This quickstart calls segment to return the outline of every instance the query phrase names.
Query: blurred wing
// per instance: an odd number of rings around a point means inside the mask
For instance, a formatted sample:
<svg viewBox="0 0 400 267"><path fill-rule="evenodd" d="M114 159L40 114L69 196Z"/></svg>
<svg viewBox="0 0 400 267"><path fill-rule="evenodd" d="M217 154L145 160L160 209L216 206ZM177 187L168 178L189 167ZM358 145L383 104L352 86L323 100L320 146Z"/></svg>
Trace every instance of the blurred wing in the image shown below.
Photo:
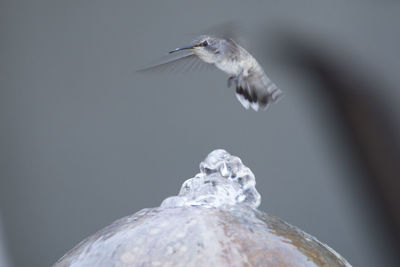
<svg viewBox="0 0 400 267"><path fill-rule="evenodd" d="M226 39L232 39L236 43L244 47L248 47L248 29L243 26L239 21L235 20L232 20L211 26L201 31L191 34L197 36L206 34L207 35L213 36Z"/></svg>
<svg viewBox="0 0 400 267"><path fill-rule="evenodd" d="M206 29L205 33L219 37L221 37L227 39L238 39L241 30L237 21L230 21L215 25Z"/></svg>
<svg viewBox="0 0 400 267"><path fill-rule="evenodd" d="M169 55L156 63L144 68L137 70L137 72L142 73L173 72L171 73L185 72L190 71L203 70L207 69L213 65L204 62L191 52L186 52L182 51L181 53L177 53L177 55Z"/></svg>

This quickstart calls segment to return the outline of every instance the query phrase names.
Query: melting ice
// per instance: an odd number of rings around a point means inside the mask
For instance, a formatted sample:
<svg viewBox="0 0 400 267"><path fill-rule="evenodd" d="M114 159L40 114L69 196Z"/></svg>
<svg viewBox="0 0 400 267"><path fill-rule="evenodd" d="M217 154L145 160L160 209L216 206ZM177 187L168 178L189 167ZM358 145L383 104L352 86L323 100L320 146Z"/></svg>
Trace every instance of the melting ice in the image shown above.
<svg viewBox="0 0 400 267"><path fill-rule="evenodd" d="M261 198L255 187L255 177L251 170L243 164L239 158L230 154L222 149L218 149L211 152L200 165L200 172L194 177L187 180L183 183L178 196L169 197L162 202L161 207L169 208L170 207L192 206L215 207L219 207L243 204L247 205L253 208L257 208L260 204Z"/></svg>

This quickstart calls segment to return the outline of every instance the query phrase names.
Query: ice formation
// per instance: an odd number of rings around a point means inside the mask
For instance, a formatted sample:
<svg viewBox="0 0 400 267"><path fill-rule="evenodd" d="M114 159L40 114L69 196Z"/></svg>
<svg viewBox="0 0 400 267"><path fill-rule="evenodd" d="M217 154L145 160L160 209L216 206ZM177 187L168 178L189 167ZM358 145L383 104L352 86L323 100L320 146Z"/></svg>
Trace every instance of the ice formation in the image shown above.
<svg viewBox="0 0 400 267"><path fill-rule="evenodd" d="M206 207L218 207L229 206L239 204L244 204L256 209L260 204L261 198L255 187L256 183L254 175L250 169L243 164L240 158L231 155L223 149L218 149L210 153L203 162L200 163L200 172L196 176L185 181L182 186L178 196L169 197L162 202L161 207L201 206Z"/></svg>

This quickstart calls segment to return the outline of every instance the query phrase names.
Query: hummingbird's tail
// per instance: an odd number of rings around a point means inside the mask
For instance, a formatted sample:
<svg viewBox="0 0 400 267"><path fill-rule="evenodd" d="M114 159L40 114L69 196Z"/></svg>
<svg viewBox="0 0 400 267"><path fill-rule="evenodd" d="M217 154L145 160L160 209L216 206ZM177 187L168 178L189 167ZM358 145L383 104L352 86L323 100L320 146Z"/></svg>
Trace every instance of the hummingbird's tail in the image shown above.
<svg viewBox="0 0 400 267"><path fill-rule="evenodd" d="M228 85L232 84L232 79L234 80L236 87L236 96L240 103L247 109L250 107L257 112L260 108L265 110L269 105L271 103L277 102L283 95L283 93L274 83L269 80L266 76L260 79L259 76L257 79L248 76L248 77L233 78L228 81Z"/></svg>
<svg viewBox="0 0 400 267"><path fill-rule="evenodd" d="M260 100L258 102L261 107L265 109L267 108L270 103L275 103L280 100L283 96L284 95L282 91L273 83L271 82L269 86L267 87L266 88L266 92L265 94L261 96Z"/></svg>

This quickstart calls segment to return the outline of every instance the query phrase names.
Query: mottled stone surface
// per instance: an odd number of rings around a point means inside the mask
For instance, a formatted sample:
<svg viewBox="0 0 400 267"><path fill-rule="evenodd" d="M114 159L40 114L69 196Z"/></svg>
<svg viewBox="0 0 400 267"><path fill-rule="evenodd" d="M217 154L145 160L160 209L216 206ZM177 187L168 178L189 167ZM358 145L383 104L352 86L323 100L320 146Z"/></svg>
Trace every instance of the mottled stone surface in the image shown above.
<svg viewBox="0 0 400 267"><path fill-rule="evenodd" d="M350 266L346 261L331 249L311 236L277 218L245 206L232 210L228 209L196 207L186 207L145 209L133 215L119 220L82 242L61 259L55 266Z"/></svg>
<svg viewBox="0 0 400 267"><path fill-rule="evenodd" d="M167 198L159 208L146 209L117 221L80 243L57 262L54 266L216 266L350 266L340 255L313 237L277 218L257 210L261 198L255 188L255 177L239 158L231 156L225 150L215 150L200 165L201 172L184 183L178 196Z"/></svg>

